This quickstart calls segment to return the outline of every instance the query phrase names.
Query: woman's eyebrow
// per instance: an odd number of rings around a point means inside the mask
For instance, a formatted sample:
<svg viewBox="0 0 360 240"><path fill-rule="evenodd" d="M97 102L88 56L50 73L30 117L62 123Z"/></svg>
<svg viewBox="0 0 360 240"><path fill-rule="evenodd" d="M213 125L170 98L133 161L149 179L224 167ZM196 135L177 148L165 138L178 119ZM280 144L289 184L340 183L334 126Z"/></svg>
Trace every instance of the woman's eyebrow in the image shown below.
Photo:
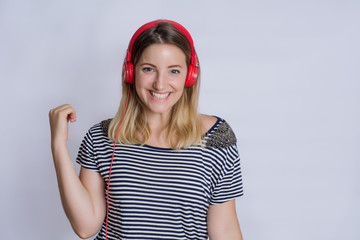
<svg viewBox="0 0 360 240"><path fill-rule="evenodd" d="M147 62L140 64L140 66L147 65L154 67L156 67L156 66L150 63L145 63Z"/></svg>
<svg viewBox="0 0 360 240"><path fill-rule="evenodd" d="M182 66L180 65L171 65L167 67L170 68L177 67L182 68Z"/></svg>

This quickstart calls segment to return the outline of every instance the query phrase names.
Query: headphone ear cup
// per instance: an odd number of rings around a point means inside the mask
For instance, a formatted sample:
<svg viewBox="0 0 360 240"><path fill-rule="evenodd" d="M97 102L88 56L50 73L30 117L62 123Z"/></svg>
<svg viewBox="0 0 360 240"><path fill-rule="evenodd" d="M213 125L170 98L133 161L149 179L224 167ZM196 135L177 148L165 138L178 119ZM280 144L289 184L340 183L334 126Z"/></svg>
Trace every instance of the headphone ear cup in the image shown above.
<svg viewBox="0 0 360 240"><path fill-rule="evenodd" d="M131 84L135 83L134 82L134 68L132 63L130 62L125 61L124 64L124 76L126 83Z"/></svg>
<svg viewBox="0 0 360 240"><path fill-rule="evenodd" d="M194 85L197 79L198 71L198 67L191 64L188 67L188 71L186 80L185 85L186 87L190 87Z"/></svg>

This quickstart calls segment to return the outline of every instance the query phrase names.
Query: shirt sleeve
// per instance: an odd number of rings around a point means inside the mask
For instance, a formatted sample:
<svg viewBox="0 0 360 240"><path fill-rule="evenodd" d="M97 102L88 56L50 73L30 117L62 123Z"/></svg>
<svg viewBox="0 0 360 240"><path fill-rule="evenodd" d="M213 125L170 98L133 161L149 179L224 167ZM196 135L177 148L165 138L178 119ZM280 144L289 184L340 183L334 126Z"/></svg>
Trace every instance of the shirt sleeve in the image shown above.
<svg viewBox="0 0 360 240"><path fill-rule="evenodd" d="M79 148L78 154L76 160L77 163L79 164L83 167L90 170L98 172L99 170L97 166L96 159L94 152L93 138L91 132L91 128L86 134Z"/></svg>
<svg viewBox="0 0 360 240"><path fill-rule="evenodd" d="M238 197L242 196L243 194L242 176L240 164L240 159L236 145L225 148L225 156L226 158L219 167L220 170L214 182L215 185L213 187L210 198L210 204L214 205L215 204L220 204Z"/></svg>

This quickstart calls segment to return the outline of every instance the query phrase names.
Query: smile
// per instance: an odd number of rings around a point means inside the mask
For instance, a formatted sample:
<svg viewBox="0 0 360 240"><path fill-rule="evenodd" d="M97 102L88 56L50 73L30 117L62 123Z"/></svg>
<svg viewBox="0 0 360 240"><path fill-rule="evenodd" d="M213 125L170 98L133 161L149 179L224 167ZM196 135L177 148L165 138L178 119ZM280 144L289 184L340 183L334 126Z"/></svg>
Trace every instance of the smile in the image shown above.
<svg viewBox="0 0 360 240"><path fill-rule="evenodd" d="M151 96L152 96L157 99L162 100L167 98L171 93L158 93L151 91L150 92Z"/></svg>

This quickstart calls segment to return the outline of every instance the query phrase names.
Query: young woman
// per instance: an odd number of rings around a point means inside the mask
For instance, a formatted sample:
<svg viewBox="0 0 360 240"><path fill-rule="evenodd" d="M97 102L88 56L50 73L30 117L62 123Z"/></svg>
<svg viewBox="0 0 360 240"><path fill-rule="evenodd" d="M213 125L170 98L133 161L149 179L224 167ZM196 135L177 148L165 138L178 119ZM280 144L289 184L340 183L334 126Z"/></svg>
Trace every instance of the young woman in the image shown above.
<svg viewBox="0 0 360 240"><path fill-rule="evenodd" d="M79 177L75 171L66 146L68 134L68 121L72 122L76 121L76 113L71 105L63 105L51 110L49 114L51 129L51 145L61 198L65 212L76 234L82 238L87 238L97 233L96 239L208 239L240 240L242 237L235 209L235 198L242 195L242 184L239 158L235 135L226 121L218 117L197 114L200 77L199 64L191 36L184 27L175 22L167 20L157 20L144 25L136 31L130 42L123 68L122 97L119 109L115 117L95 125L87 133L80 147L77 160L81 167Z"/></svg>

